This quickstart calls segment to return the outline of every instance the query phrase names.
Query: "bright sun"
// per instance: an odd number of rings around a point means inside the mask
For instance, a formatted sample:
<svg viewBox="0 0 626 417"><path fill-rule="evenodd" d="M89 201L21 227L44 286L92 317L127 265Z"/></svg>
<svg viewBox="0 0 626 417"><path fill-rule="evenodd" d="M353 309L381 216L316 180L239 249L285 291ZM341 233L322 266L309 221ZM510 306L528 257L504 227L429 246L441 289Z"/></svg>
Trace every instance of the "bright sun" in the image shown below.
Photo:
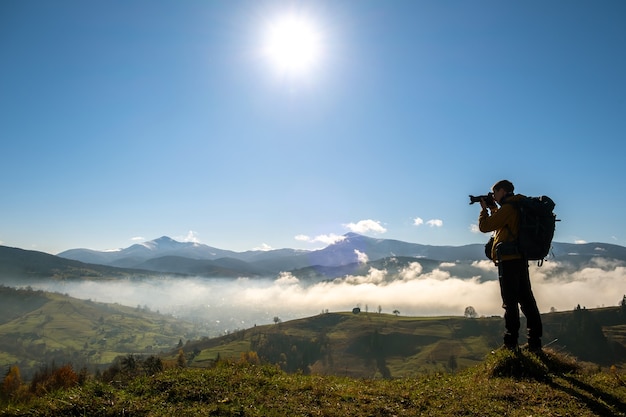
<svg viewBox="0 0 626 417"><path fill-rule="evenodd" d="M303 75L310 72L319 62L322 50L322 43L320 33L311 21L302 16L291 14L279 18L271 23L267 29L263 47L264 55L281 75L294 76Z"/></svg>

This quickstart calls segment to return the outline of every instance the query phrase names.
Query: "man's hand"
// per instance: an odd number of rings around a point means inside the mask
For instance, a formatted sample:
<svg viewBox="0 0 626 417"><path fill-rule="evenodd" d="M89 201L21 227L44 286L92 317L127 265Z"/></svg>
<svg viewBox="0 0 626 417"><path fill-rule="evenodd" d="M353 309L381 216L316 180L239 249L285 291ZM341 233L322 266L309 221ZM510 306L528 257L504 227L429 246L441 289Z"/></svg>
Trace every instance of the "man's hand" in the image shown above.
<svg viewBox="0 0 626 417"><path fill-rule="evenodd" d="M481 198L480 200L480 204L483 210L487 209L488 207L486 202L484 198Z"/></svg>

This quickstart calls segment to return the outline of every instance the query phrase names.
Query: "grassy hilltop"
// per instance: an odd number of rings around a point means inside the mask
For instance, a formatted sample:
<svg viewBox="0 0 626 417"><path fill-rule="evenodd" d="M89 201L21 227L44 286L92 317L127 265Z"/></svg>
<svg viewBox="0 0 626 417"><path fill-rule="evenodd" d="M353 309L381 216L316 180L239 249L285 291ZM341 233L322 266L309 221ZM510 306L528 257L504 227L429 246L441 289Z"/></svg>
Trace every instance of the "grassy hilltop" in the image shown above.
<svg viewBox="0 0 626 417"><path fill-rule="evenodd" d="M47 394L26 405L12 404L1 411L3 416L174 416L338 416L452 416L467 415L494 416L626 416L626 376L613 368L605 372L584 370L571 358L548 351L541 355L496 351L478 364L456 374L435 373L415 378L378 379L332 376L289 374L272 365L260 365L244 361L238 362L220 361L212 369L173 369L116 383L88 382L82 386Z"/></svg>

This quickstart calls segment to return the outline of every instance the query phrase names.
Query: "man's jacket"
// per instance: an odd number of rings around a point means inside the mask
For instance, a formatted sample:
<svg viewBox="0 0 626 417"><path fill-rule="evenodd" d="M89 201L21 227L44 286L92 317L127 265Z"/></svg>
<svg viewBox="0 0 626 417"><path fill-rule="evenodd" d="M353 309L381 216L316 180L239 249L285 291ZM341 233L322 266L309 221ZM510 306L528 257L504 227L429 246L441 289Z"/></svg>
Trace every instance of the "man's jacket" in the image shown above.
<svg viewBox="0 0 626 417"><path fill-rule="evenodd" d="M500 207L490 208L491 216L486 208L480 211L478 224L480 232L495 232L493 236L494 240L492 248L491 257L495 262L503 260L519 259L523 257L518 253L498 256L497 249L499 243L508 242L512 244L516 243L518 235L519 212L513 204L506 204L526 198L520 194L505 196Z"/></svg>

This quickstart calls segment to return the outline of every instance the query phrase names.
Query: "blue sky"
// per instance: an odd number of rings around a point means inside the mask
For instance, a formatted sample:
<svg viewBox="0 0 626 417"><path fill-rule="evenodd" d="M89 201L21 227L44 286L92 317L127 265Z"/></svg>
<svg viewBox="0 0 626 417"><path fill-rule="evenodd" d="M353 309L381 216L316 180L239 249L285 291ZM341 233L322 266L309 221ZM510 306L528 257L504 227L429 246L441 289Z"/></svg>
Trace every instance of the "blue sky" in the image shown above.
<svg viewBox="0 0 626 417"><path fill-rule="evenodd" d="M560 219L555 239L562 242L597 241L626 245L624 142L626 127L626 4L622 1L338 1L6 1L0 2L0 243L5 245L56 253L72 248L114 249L165 235L238 251L260 248L320 248L348 231L424 244L451 245L484 242L488 237L473 230L479 209L468 205L468 194L486 193L496 180L510 179L521 194L552 196ZM286 15L304 18L315 35L319 54L301 73L281 69L267 56L267 33Z"/></svg>

